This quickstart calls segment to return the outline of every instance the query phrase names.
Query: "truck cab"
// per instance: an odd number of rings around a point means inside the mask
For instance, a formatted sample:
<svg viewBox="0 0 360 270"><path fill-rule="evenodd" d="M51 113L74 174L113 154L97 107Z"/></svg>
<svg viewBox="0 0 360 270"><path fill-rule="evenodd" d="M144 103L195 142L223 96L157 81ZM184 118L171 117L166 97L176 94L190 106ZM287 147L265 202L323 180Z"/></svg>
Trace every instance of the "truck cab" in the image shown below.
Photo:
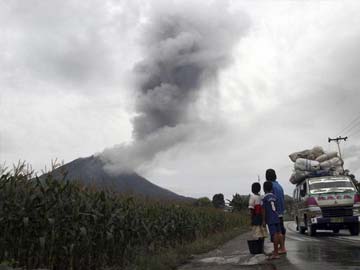
<svg viewBox="0 0 360 270"><path fill-rule="evenodd" d="M314 236L317 230L331 230L335 233L338 233L340 229L348 229L351 235L359 235L360 207L360 194L352 180L347 176L324 176L320 177L308 178L299 183L294 190L293 195L295 206L295 221L297 229L301 234L307 231L310 236Z"/></svg>

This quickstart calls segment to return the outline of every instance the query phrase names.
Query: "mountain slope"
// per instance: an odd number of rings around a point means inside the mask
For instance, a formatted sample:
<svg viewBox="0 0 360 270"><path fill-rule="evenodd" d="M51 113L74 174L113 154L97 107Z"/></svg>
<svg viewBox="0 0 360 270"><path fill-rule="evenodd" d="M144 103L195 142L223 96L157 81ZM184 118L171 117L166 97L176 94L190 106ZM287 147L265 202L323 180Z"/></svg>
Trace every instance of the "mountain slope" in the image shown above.
<svg viewBox="0 0 360 270"><path fill-rule="evenodd" d="M173 200L181 201L188 200L192 200L192 198L185 197L158 186L152 183L143 177L135 173L122 174L115 176L108 174L103 167L104 164L99 157L91 156L84 158L79 158L60 167L53 171L52 173L55 178L61 179L66 171L65 180L75 180L87 185L92 185L102 189L106 189L125 194L134 194L146 197L158 199Z"/></svg>

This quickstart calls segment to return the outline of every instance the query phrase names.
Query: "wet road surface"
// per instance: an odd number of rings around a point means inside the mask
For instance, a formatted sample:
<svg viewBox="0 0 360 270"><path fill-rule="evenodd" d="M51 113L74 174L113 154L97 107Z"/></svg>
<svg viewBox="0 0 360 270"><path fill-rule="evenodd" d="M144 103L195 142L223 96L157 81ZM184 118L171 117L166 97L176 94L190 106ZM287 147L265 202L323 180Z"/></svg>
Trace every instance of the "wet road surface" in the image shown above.
<svg viewBox="0 0 360 270"><path fill-rule="evenodd" d="M202 255L195 257L192 262L181 267L177 270L208 270L255 269L268 269L295 270L299 269L314 270L316 269L331 270L335 269L340 270L360 270L360 236L351 236L348 230L342 230L337 234L327 231L319 231L315 237L301 234L295 230L295 224L291 222L286 223L287 231L286 241L287 255L282 255L280 260L267 261L263 254L255 255L249 254L246 240L251 238L249 233L237 237L218 249ZM270 252L272 247L268 240L266 240L266 252Z"/></svg>
<svg viewBox="0 0 360 270"><path fill-rule="evenodd" d="M295 230L295 225L292 221L286 224L288 233L286 245L288 252L287 257L275 263L277 269L328 269L326 270L335 269L343 270L348 269L360 270L360 236L351 236L348 230L341 230L337 235L329 231L318 231L316 237L311 237L307 235L302 235Z"/></svg>

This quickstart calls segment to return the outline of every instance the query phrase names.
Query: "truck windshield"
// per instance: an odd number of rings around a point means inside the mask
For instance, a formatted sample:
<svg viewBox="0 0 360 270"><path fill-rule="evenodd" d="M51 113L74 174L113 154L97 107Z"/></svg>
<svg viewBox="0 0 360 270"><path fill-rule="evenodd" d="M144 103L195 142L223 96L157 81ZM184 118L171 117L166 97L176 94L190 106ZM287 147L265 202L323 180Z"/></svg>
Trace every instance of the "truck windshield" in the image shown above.
<svg viewBox="0 0 360 270"><path fill-rule="evenodd" d="M311 193L317 193L336 192L340 192L355 191L354 185L353 184L349 179L345 178L341 178L339 179L310 179L309 182L309 188Z"/></svg>

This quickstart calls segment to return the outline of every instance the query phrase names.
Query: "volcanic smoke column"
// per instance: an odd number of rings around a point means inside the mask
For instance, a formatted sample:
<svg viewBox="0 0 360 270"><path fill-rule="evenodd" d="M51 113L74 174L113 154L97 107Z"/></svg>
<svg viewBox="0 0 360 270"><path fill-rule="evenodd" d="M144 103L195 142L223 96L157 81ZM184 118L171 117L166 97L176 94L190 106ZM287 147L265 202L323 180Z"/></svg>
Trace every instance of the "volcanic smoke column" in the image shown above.
<svg viewBox="0 0 360 270"><path fill-rule="evenodd" d="M242 21L229 14L224 7L205 5L201 6L192 4L191 6L181 6L171 11L165 8L159 8L152 14L144 32L144 60L134 66L134 75L136 83L136 95L135 109L137 113L133 120L133 140L131 144L119 145L104 151L102 156L106 163L106 168L113 173L130 172L149 162L160 152L165 151L175 145L188 139L201 121L193 108L199 96L199 92L205 90L203 84L216 81L216 77L219 70L229 64L233 47L243 34L248 25L246 18Z"/></svg>

